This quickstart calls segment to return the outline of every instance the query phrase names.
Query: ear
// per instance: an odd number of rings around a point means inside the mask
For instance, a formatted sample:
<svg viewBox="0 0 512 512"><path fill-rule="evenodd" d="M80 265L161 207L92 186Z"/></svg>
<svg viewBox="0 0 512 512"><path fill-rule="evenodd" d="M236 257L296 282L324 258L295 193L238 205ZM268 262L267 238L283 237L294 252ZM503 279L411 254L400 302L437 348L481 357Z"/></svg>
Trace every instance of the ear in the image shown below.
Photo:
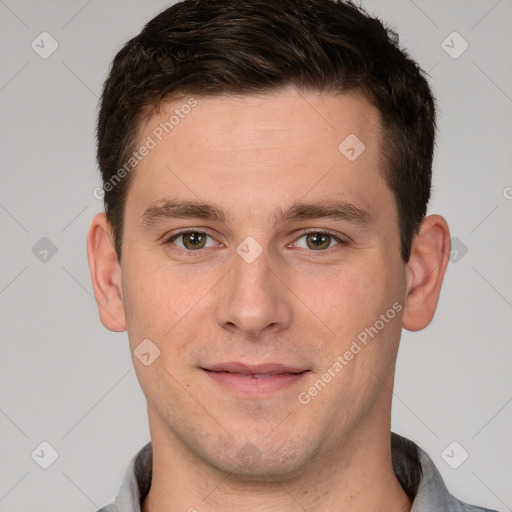
<svg viewBox="0 0 512 512"><path fill-rule="evenodd" d="M115 251L111 229L104 212L100 212L93 218L87 238L87 253L92 282L101 322L107 329L117 332L121 332L126 330L125 314L122 300L121 277L121 268Z"/></svg>
<svg viewBox="0 0 512 512"><path fill-rule="evenodd" d="M423 329L431 322L436 309L444 276L449 259L451 246L449 229L446 220L438 215L432 215L425 218L421 224L418 232L413 239L410 258L406 266L406 292L404 313L402 319L402 325L406 330L415 331Z"/></svg>

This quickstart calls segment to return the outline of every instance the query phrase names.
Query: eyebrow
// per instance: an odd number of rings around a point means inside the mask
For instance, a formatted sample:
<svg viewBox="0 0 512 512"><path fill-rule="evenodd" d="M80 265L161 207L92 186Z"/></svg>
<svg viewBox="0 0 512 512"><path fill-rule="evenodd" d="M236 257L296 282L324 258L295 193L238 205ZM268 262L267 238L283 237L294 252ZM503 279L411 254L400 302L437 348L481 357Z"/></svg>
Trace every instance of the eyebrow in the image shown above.
<svg viewBox="0 0 512 512"><path fill-rule="evenodd" d="M363 226L371 224L374 220L371 214L366 210L351 203L341 200L331 200L320 203L296 203L284 212L281 208L277 208L271 213L270 218L275 228L279 223L311 219L318 219L322 218L345 221ZM172 199L159 200L154 204L148 207L142 216L141 227L147 229L167 220L196 218L226 224L230 223L232 216L217 206L208 202Z"/></svg>

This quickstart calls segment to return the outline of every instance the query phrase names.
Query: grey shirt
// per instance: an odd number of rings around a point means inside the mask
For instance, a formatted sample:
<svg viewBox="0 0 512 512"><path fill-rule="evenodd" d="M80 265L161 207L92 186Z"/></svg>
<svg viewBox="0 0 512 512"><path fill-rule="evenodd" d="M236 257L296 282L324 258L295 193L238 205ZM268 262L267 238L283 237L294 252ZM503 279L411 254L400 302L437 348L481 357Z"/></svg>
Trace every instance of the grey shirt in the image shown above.
<svg viewBox="0 0 512 512"><path fill-rule="evenodd" d="M395 433L391 433L392 462L395 473L403 488L413 502L411 512L440 512L444 511L455 512L497 512L497 511L467 504L459 500L449 493L439 472L430 457L413 442ZM141 504L148 493L151 485L152 469L152 445L148 442L130 462L121 487L115 501L97 512L141 512Z"/></svg>

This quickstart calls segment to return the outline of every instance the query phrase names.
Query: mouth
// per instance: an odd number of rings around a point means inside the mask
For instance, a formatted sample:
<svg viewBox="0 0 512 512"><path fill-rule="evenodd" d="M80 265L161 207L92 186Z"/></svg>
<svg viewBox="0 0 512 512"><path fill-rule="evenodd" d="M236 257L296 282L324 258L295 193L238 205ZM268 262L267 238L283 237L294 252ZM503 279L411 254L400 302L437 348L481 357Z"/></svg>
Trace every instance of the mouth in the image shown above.
<svg viewBox="0 0 512 512"><path fill-rule="evenodd" d="M270 394L289 387L299 382L310 370L282 364L268 363L270 364L248 365L241 363L222 363L202 369L208 377L218 384L227 389L238 394L248 396L254 396Z"/></svg>

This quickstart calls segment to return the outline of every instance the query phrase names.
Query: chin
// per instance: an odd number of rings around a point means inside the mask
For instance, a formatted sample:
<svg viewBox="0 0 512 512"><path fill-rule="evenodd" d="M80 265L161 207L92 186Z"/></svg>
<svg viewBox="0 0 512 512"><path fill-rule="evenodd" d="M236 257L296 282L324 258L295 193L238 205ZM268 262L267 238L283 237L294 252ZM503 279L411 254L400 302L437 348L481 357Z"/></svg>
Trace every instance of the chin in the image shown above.
<svg viewBox="0 0 512 512"><path fill-rule="evenodd" d="M210 463L222 472L231 473L230 477L246 482L250 481L266 483L291 481L300 475L310 463L313 456L312 450L308 447L307 443L298 439L278 440L271 442L267 439L240 442L235 450L232 441L229 449L211 456Z"/></svg>

